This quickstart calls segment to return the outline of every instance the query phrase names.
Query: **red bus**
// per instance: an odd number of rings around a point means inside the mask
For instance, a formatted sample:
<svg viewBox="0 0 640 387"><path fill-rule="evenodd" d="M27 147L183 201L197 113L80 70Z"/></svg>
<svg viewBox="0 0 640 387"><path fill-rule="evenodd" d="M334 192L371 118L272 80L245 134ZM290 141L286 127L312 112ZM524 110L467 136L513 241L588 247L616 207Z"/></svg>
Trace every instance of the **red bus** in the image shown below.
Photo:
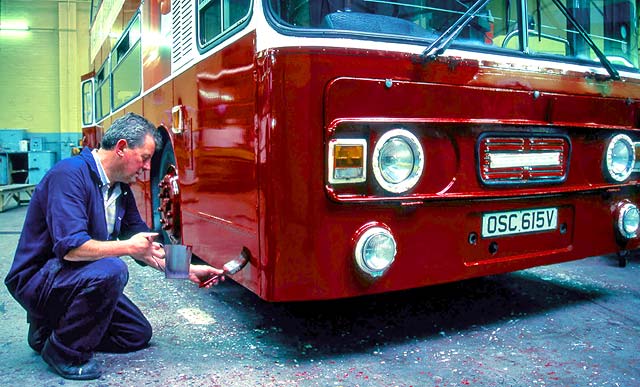
<svg viewBox="0 0 640 387"><path fill-rule="evenodd" d="M151 172L134 185L138 206L152 227L163 232L165 240L193 245L194 255L218 268L245 247L252 253L249 265L232 278L266 301L333 299L408 289L600 255L621 255L638 248L639 208L640 80L635 1L626 0L151 0L106 0L92 6L91 72L83 78L83 130L86 145L95 146L114 118L131 111L142 114L157 125L164 137L164 147L155 154Z"/></svg>

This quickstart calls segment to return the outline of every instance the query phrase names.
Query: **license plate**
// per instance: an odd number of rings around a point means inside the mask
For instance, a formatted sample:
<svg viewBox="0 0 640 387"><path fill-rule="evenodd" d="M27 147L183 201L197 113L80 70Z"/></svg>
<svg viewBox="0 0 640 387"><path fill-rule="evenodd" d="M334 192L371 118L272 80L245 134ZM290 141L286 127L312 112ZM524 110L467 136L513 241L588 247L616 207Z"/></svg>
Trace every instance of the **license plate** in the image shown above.
<svg viewBox="0 0 640 387"><path fill-rule="evenodd" d="M558 217L558 212L557 208L539 208L537 209L528 209L502 212L484 213L482 216L482 238L528 233L553 230L557 229Z"/></svg>

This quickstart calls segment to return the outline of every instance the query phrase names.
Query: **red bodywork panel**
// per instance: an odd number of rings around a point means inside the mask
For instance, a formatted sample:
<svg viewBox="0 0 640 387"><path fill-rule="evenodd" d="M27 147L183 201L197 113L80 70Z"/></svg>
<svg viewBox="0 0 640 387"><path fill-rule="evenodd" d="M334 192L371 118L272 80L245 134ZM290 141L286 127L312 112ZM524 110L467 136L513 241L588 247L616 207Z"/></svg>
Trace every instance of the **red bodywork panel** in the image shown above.
<svg viewBox="0 0 640 387"><path fill-rule="evenodd" d="M638 204L637 180L615 185L603 179L602 156L608 139L615 133L625 132L638 141L638 83L594 81L583 74L502 70L496 64L445 58L426 64L407 54L338 48L302 48L276 49L256 53L256 35L252 32L144 96L138 110L170 134L180 179L183 242L193 245L194 254L219 267L247 246L252 255L250 263L233 278L267 301L330 299L406 289L637 248L637 239L626 242L617 237L612 213L623 198ZM362 185L330 185L327 179L327 143L330 138L345 135L367 138L370 148L383 131L400 126L417 134L426 152L425 172L417 186L406 194L391 196L377 187L371 171ZM534 134L569 139L570 157L566 179L562 183L487 187L480 181L477 157L478 138L486 134ZM354 234L369 221L387 224L397 241L396 261L385 275L374 281L365 279L353 264ZM480 237L482 214L486 212L555 207L563 230L489 238ZM171 133L171 108L181 107L185 126L181 133ZM139 204L152 224L149 181L140 184L147 206ZM165 68L155 64L154 74L161 74Z"/></svg>

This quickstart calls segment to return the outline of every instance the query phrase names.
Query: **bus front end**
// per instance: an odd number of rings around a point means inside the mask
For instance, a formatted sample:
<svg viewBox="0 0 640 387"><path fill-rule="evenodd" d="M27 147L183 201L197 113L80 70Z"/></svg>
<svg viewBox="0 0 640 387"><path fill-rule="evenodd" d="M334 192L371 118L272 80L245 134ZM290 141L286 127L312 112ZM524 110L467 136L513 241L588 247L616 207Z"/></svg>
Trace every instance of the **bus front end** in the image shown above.
<svg viewBox="0 0 640 387"><path fill-rule="evenodd" d="M623 254L640 246L639 231L640 123L638 115L640 92L635 4L628 0L563 2L554 0L486 1L349 1L307 2L295 0L272 0L263 5L267 23L257 29L259 116L259 173L263 195L261 237L263 278L261 298L278 301L340 298L413 288L606 254Z"/></svg>

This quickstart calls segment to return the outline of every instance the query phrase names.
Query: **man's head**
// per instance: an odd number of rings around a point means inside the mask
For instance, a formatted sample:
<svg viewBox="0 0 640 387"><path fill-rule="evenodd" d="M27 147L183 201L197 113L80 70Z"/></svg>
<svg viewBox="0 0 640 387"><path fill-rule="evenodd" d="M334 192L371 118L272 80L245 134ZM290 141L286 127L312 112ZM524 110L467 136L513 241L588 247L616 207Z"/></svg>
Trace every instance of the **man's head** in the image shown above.
<svg viewBox="0 0 640 387"><path fill-rule="evenodd" d="M154 125L143 117L133 113L129 113L114 121L103 137L101 143L101 152L108 152L112 156L107 160L103 160L103 165L111 182L118 182L131 183L135 182L137 177L146 170L150 170L151 159L156 148L160 146L159 136Z"/></svg>

